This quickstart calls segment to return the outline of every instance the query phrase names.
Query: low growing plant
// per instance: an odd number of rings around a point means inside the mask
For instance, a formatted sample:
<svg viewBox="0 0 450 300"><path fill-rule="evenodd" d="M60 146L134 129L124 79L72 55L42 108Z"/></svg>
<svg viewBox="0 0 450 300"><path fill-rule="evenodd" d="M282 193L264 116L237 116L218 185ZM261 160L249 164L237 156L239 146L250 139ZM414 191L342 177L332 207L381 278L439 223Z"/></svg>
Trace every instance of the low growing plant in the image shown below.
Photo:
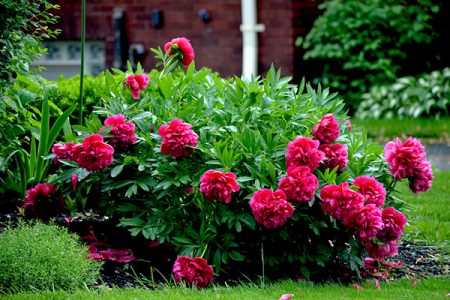
<svg viewBox="0 0 450 300"><path fill-rule="evenodd" d="M373 86L368 93L362 95L362 101L355 115L357 117L363 119L371 118L375 119L408 118L428 117L435 118L448 117L450 114L450 69L446 68L441 71L436 71L415 77L410 76L397 79L394 84L383 86Z"/></svg>
<svg viewBox="0 0 450 300"><path fill-rule="evenodd" d="M101 264L89 259L87 248L79 244L77 236L69 233L64 229L55 225L47 225L39 223L26 224L22 222L16 227L9 227L0 233L0 293L12 293L41 290L59 290L72 291L95 283L98 277Z"/></svg>

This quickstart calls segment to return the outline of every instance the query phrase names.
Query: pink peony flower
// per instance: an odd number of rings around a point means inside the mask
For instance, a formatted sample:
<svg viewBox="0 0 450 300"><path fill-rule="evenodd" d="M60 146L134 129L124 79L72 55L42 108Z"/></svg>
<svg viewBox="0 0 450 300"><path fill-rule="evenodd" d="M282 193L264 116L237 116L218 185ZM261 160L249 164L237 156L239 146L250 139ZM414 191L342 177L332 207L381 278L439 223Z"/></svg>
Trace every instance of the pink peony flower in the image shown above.
<svg viewBox="0 0 450 300"><path fill-rule="evenodd" d="M361 207L355 212L346 220L345 225L350 228L354 231L358 239L362 241L366 241L371 238L375 238L378 232L382 229L383 225L382 219L381 217L382 213L381 209L377 207L373 204L369 204Z"/></svg>
<svg viewBox="0 0 450 300"><path fill-rule="evenodd" d="M365 204L374 204L379 207L384 206L386 194L386 190L384 189L383 184L380 183L374 178L366 176L360 176L355 179L353 184L359 187L357 192L364 196L365 200Z"/></svg>
<svg viewBox="0 0 450 300"><path fill-rule="evenodd" d="M195 147L198 143L198 135L194 131L190 129L193 126L187 123L183 123L180 119L173 119L168 126L167 124L161 126L158 131L158 133L163 139L161 146L161 153L165 155L170 155L175 158L179 158L184 156L188 156L193 150L187 146Z"/></svg>
<svg viewBox="0 0 450 300"><path fill-rule="evenodd" d="M384 150L385 154L385 158L387 162L390 166L390 171L394 176L395 180L400 180L406 177L413 177L416 173L417 166L423 162L426 155L423 145L416 139L409 137L403 144L398 137L395 142L389 142L385 145Z"/></svg>
<svg viewBox="0 0 450 300"><path fill-rule="evenodd" d="M119 114L114 116L108 117L104 122L104 126L113 126L109 133L114 136L107 141L116 149L121 148L125 148L135 143L136 142L135 125L130 121L127 122L125 118L122 114ZM99 132L103 131L105 127L102 127Z"/></svg>
<svg viewBox="0 0 450 300"><path fill-rule="evenodd" d="M188 67L192 62L195 58L194 50L189 40L183 37L179 37L181 38L176 38L171 40L171 41L166 43L164 46L164 51L168 53L169 56L176 55L180 58L182 64L186 67Z"/></svg>
<svg viewBox="0 0 450 300"><path fill-rule="evenodd" d="M339 124L332 113L324 115L319 123L313 126L312 133L313 137L318 140L323 144L330 144L338 138L339 134Z"/></svg>
<svg viewBox="0 0 450 300"><path fill-rule="evenodd" d="M26 191L26 198L23 204L23 207L25 215L31 217L45 218L50 216L55 215L63 210L65 201L63 195L55 195L59 188L54 184L42 183L38 183L32 188Z"/></svg>
<svg viewBox="0 0 450 300"><path fill-rule="evenodd" d="M389 242L385 244L378 245L373 242L369 241L365 242L365 247L370 257L380 259L384 259L388 257L389 256L393 256L398 254L398 246L396 242L394 241Z"/></svg>
<svg viewBox="0 0 450 300"><path fill-rule="evenodd" d="M284 191L288 200L299 202L309 202L313 198L316 191L318 187L318 180L316 176L312 174L309 168L305 166L301 166L297 167L293 166L290 166L287 171L287 176L283 178L279 181L278 188Z"/></svg>
<svg viewBox="0 0 450 300"><path fill-rule="evenodd" d="M183 282L188 285L194 285L198 288L205 288L208 284L214 280L214 276L212 267L208 265L207 261L200 257L191 258L186 256L178 256L175 262L173 267L173 271L176 282Z"/></svg>
<svg viewBox="0 0 450 300"><path fill-rule="evenodd" d="M148 85L149 81L149 75L147 74L139 74L135 75L129 75L125 77L125 84L130 88L132 96L135 99L139 99L141 91L145 90Z"/></svg>
<svg viewBox="0 0 450 300"><path fill-rule="evenodd" d="M55 144L52 148L52 154L53 152L56 156L55 160L54 158L54 163L59 163L59 159L66 159L70 160L72 159L73 151L73 147L76 146L72 143L69 142L65 144Z"/></svg>
<svg viewBox="0 0 450 300"><path fill-rule="evenodd" d="M382 230L378 232L377 237L380 240L384 242L390 242L395 240L399 238L403 234L406 223L406 217L401 213L396 211L396 209L392 207L388 207L382 210L382 220L384 225Z"/></svg>
<svg viewBox="0 0 450 300"><path fill-rule="evenodd" d="M320 196L322 200L322 209L334 218L342 221L346 224L348 218L352 216L352 214L356 212L363 206L364 200L362 195L350 189L348 183L344 182L339 185L328 185L323 188L320 193Z"/></svg>
<svg viewBox="0 0 450 300"><path fill-rule="evenodd" d="M286 201L286 197L285 193L281 190L277 190L274 192L268 189L262 189L255 192L250 202L250 206L253 214L257 222L261 224L267 228L273 228L282 226L285 222L287 218L291 217L294 211L294 209L292 205Z"/></svg>
<svg viewBox="0 0 450 300"><path fill-rule="evenodd" d="M84 168L89 171L97 171L101 170L105 168L112 163L114 150L113 147L103 142L103 137L97 134L92 134L84 139L82 144L79 144L74 147L73 154L73 160L78 163L80 167Z"/></svg>
<svg viewBox="0 0 450 300"><path fill-rule="evenodd" d="M231 201L231 193L239 191L240 188L238 184L235 179L236 175L230 172L224 173L217 171L213 170L209 170L204 173L200 179L200 192L204 193L208 200L212 200L216 199L220 202L223 202L227 204Z"/></svg>
<svg viewBox="0 0 450 300"><path fill-rule="evenodd" d="M321 144L318 149L324 153L325 157L321 164L320 169L333 169L338 166L338 171L342 170L347 166L348 160L348 155L346 145L342 144Z"/></svg>
<svg viewBox="0 0 450 300"><path fill-rule="evenodd" d="M411 190L415 193L424 192L430 189L432 185L433 177L432 172L431 165L428 161L424 160L416 167L415 174L413 177L408 178L409 180L409 186Z"/></svg>
<svg viewBox="0 0 450 300"><path fill-rule="evenodd" d="M313 140L309 138L299 136L293 141L289 141L286 154L286 167L295 166L308 166L312 172L315 170L324 157L324 153L318 149L319 145L319 141Z"/></svg>

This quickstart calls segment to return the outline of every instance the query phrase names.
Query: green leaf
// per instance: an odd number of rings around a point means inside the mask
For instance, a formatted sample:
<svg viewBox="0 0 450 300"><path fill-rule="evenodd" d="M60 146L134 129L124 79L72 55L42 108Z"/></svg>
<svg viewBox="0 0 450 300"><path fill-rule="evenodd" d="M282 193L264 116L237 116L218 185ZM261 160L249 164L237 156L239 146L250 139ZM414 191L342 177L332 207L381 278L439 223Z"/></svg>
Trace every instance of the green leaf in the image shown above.
<svg viewBox="0 0 450 300"><path fill-rule="evenodd" d="M111 177L114 178L116 177L122 172L124 165L119 165L115 167L111 170Z"/></svg>

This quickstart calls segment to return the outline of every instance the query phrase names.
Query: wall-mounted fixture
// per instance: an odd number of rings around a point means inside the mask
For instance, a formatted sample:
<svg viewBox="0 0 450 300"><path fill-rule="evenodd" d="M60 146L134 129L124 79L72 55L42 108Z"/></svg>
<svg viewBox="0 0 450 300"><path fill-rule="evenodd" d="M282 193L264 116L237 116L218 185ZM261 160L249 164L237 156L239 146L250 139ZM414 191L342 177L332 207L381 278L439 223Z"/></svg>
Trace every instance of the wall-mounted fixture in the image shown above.
<svg viewBox="0 0 450 300"><path fill-rule="evenodd" d="M153 9L151 12L151 20L152 26L156 29L158 29L162 27L163 25L163 14L162 10L158 9Z"/></svg>
<svg viewBox="0 0 450 300"><path fill-rule="evenodd" d="M205 9L200 9L198 12L198 14L200 17L202 21L202 22L207 23L209 23L210 22L212 18L209 12Z"/></svg>

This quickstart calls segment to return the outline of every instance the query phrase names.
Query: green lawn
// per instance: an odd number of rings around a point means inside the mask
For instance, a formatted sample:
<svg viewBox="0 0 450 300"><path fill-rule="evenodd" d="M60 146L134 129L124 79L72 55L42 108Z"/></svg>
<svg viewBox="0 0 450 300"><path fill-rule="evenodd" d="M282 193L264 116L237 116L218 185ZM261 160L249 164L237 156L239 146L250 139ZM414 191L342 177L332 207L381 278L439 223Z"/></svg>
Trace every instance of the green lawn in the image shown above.
<svg viewBox="0 0 450 300"><path fill-rule="evenodd" d="M255 285L245 285L231 288L227 287L214 287L199 291L195 289L183 288L164 288L160 290L149 290L133 289L89 291L80 291L72 294L64 292L48 292L36 294L22 294L9 296L5 299L104 299L144 299L148 300L155 299L222 299L226 300L259 299L278 299L283 294L294 294L293 300L298 299L428 299L445 299L446 294L450 292L450 278L433 278L421 280L416 286L412 287L413 279L406 279L388 283L380 282L381 290L376 289L374 280L360 285L364 288L359 290L352 286L345 286L337 284L315 285L305 282L285 281L267 285L263 288Z"/></svg>
<svg viewBox="0 0 450 300"><path fill-rule="evenodd" d="M366 129L368 136L383 141L392 139L398 136L404 139L405 138L411 136L427 141L428 140L448 140L450 137L450 118L445 118L437 120L433 119L423 119L419 118L413 119L403 119L401 120L397 119L389 120L363 119L351 118L352 125L357 129Z"/></svg>
<svg viewBox="0 0 450 300"><path fill-rule="evenodd" d="M406 229L404 238L428 244L443 245L450 246L450 171L435 171L434 176L433 184L431 189L425 193L414 195L407 186L406 182L402 182L399 189L403 193L402 197L408 205L409 212L407 213L408 225Z"/></svg>

